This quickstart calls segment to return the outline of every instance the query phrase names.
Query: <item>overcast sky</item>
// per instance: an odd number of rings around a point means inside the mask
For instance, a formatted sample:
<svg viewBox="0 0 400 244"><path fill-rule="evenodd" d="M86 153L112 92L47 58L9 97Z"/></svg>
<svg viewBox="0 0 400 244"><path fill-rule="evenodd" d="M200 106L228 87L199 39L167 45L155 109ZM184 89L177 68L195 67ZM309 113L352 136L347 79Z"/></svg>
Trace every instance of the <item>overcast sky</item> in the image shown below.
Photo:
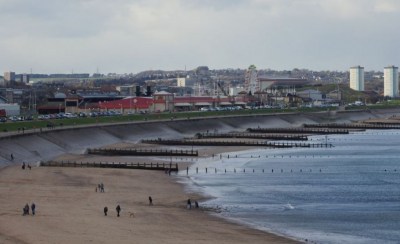
<svg viewBox="0 0 400 244"><path fill-rule="evenodd" d="M381 70L389 64L400 65L400 0L395 0L0 0L0 72L10 70L19 73L65 73L95 73L98 67L99 73L134 73L151 69L175 70L206 65L211 69L232 68L246 68L253 63L260 69L270 68L280 70L298 68L317 70L347 70L350 66L361 65L367 70Z"/></svg>

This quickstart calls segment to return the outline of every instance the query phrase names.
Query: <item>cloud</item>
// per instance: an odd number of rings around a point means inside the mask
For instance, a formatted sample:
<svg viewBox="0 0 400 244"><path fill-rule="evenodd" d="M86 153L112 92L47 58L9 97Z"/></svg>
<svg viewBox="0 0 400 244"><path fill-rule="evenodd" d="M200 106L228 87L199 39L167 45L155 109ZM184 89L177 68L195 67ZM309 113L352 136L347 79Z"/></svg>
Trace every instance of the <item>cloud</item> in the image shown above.
<svg viewBox="0 0 400 244"><path fill-rule="evenodd" d="M377 1L374 6L374 10L379 13L398 13L400 9L400 4L398 1L388 0L380 0L382 1Z"/></svg>
<svg viewBox="0 0 400 244"><path fill-rule="evenodd" d="M35 0L0 0L0 21L7 24L0 25L0 51L2 55L0 62L0 68L26 72L32 67L39 72L68 72L72 69L83 72L94 72L97 66L102 72L138 72L145 69L180 69L185 66L193 68L199 65L208 65L212 68L237 67L245 67L253 63L262 68L290 69L294 67L316 69L346 69L353 64L359 64L376 69L389 63L399 63L399 51L391 48L399 42L399 36L388 23L396 23L400 21L399 4L393 0L323 0L223 0L219 1L205 0L71 0L67 1L55 0L41 0L40 4Z"/></svg>

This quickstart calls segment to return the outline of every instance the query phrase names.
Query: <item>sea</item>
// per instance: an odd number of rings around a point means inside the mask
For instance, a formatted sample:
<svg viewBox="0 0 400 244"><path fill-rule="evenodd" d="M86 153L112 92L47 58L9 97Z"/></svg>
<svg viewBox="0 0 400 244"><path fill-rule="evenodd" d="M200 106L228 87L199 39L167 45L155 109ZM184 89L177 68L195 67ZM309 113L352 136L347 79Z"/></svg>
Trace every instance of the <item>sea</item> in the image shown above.
<svg viewBox="0 0 400 244"><path fill-rule="evenodd" d="M368 130L360 132L353 132L347 135L311 136L306 143L319 143L331 145L333 147L315 148L295 148L273 149L267 148L226 153L198 161L190 167L188 173L186 170L179 173L180 177L186 184L188 190L204 194L210 196L209 200L200 203L201 207L215 209L216 214L231 221L305 242L318 243L400 243L400 130Z"/></svg>

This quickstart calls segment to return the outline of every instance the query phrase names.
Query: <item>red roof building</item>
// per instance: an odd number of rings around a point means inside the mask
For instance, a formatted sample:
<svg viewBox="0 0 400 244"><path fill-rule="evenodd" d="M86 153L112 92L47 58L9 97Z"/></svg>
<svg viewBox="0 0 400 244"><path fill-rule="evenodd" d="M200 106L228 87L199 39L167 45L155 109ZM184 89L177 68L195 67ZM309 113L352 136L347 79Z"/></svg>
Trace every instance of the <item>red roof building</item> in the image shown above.
<svg viewBox="0 0 400 244"><path fill-rule="evenodd" d="M203 107L211 107L234 106L238 105L243 106L246 104L246 100L242 98L222 97L200 96L174 96L174 94L165 92L154 93L154 97L132 97L119 100L98 103L100 110L121 110L122 113L126 113L130 112L135 113L140 111L157 112L191 110L198 110Z"/></svg>
<svg viewBox="0 0 400 244"><path fill-rule="evenodd" d="M121 110L122 113L129 112L148 111L152 110L152 107L154 103L154 101L152 97L130 97L125 99L117 100L113 101L99 102L99 109L102 110Z"/></svg>

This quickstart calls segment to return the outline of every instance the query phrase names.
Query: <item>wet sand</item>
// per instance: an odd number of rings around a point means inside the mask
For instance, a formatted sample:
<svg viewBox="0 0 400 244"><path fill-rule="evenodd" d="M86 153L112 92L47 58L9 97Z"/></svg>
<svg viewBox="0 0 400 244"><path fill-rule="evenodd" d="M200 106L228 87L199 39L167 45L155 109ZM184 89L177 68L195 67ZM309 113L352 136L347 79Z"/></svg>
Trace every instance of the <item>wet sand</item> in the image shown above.
<svg viewBox="0 0 400 244"><path fill-rule="evenodd" d="M35 167L23 170L18 166L9 166L0 170L0 243L297 243L289 239L228 222L209 214L203 208L187 210L186 201L189 197L193 203L203 197L197 195L185 193L183 186L176 182L176 178L159 171L112 169L77 168ZM26 203L31 204L34 201L36 205L36 215L22 216L22 208ZM105 193L95 192L96 187L100 182L104 183ZM122 207L121 217L117 217L115 209L118 204ZM109 209L108 216L104 216L103 209L106 205ZM148 201L150 195L153 199L153 206L149 206Z"/></svg>

